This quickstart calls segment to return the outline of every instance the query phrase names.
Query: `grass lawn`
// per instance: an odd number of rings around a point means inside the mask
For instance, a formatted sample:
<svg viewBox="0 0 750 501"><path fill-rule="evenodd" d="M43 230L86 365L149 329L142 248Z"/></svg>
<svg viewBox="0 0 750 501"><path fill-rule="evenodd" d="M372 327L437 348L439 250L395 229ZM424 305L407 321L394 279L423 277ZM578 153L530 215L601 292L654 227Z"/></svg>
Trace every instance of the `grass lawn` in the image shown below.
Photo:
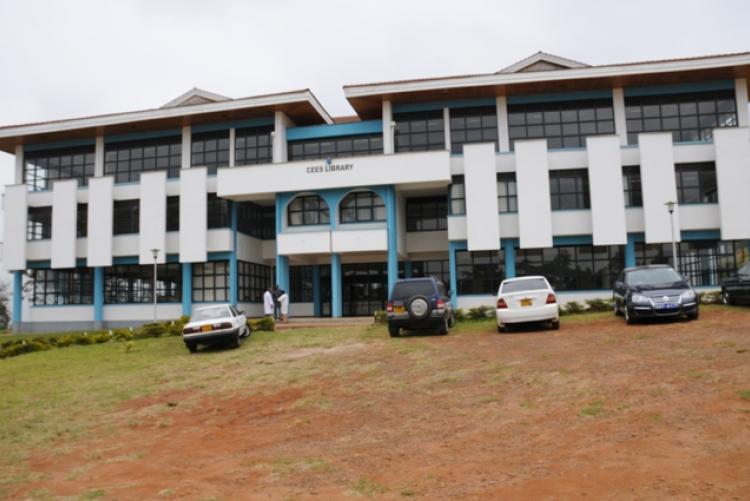
<svg viewBox="0 0 750 501"><path fill-rule="evenodd" d="M254 333L239 350L210 349L190 356L180 338L171 337L101 345L75 346L0 360L0 498L157 498L218 499L239 497L249 489L267 498L540 497L553 494L640 497L725 497L750 492L750 308L704 307L699 321L627 326L609 313L564 316L561 331L528 330L497 335L492 320L462 323L446 337L418 335L389 339L384 327L351 327Z"/></svg>

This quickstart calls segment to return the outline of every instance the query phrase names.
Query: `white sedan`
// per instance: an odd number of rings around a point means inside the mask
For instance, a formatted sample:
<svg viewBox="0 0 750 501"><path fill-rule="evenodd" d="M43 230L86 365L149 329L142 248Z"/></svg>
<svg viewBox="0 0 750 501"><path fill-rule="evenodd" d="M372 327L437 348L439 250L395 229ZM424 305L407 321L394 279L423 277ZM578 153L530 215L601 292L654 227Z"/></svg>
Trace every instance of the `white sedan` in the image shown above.
<svg viewBox="0 0 750 501"><path fill-rule="evenodd" d="M229 343L236 348L240 346L241 338L248 336L250 332L245 314L234 306L229 304L214 305L199 307L194 310L189 322L183 328L183 339L188 350L192 353L196 351L199 344Z"/></svg>
<svg viewBox="0 0 750 501"><path fill-rule="evenodd" d="M559 329L559 308L554 291L544 276L529 276L523 277L506 279L501 284L498 291L496 307L496 318L498 332L503 332L509 324L515 324L548 321L553 329Z"/></svg>

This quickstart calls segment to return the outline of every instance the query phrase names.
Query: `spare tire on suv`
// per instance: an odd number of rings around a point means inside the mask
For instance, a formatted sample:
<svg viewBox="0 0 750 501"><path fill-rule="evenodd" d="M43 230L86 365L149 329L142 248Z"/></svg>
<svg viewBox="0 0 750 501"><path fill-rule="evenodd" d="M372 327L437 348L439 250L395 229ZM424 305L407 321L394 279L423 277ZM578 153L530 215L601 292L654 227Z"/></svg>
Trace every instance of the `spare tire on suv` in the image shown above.
<svg viewBox="0 0 750 501"><path fill-rule="evenodd" d="M430 278L407 279L396 281L387 305L388 326L389 334L393 337L398 336L401 329L434 329L440 334L447 334L448 328L453 326L455 321L453 309L450 300L450 293L442 282L430 277Z"/></svg>

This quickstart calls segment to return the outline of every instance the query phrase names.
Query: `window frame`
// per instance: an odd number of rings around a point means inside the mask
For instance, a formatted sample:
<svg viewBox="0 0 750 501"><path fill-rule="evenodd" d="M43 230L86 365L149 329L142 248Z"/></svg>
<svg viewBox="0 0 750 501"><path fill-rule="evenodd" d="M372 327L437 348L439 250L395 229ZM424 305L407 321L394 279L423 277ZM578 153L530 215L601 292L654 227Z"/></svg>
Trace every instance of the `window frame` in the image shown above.
<svg viewBox="0 0 750 501"><path fill-rule="evenodd" d="M104 269L104 304L146 304L153 303L153 265L127 264L129 265L113 265ZM162 263L157 265L157 282L156 287L157 303L180 303L182 299L182 272L180 263Z"/></svg>
<svg viewBox="0 0 750 501"><path fill-rule="evenodd" d="M383 139L382 132L377 133L310 139L288 141L288 161L315 160L330 158L364 156L379 155L383 154ZM357 142L361 143L365 140L367 144L366 148L356 147ZM327 148L325 153L322 149L325 144Z"/></svg>
<svg viewBox="0 0 750 501"><path fill-rule="evenodd" d="M27 210L27 217L26 240L31 241L47 240L51 239L52 219L52 206L43 206L39 207L33 206L29 206Z"/></svg>
<svg viewBox="0 0 750 501"><path fill-rule="evenodd" d="M230 279L228 260L221 260L217 261L209 261L202 263L193 263L191 276L192 284L192 301L196 303L225 303L229 301Z"/></svg>
<svg viewBox="0 0 750 501"><path fill-rule="evenodd" d="M231 209L229 200L219 197L216 192L211 192L207 194L207 202L206 206L207 216L207 229L218 229L231 228Z"/></svg>
<svg viewBox="0 0 750 501"><path fill-rule="evenodd" d="M466 215L465 192L465 182L464 175L453 175L448 190L448 196L449 202L448 206L449 210L449 215Z"/></svg>
<svg viewBox="0 0 750 501"><path fill-rule="evenodd" d="M168 196L166 200L166 232L175 232L180 230L180 195L175 196Z"/></svg>
<svg viewBox="0 0 750 501"><path fill-rule="evenodd" d="M149 172L166 171L168 179L179 178L181 169L182 155L182 137L178 135L132 141L105 143L104 162L104 175L114 177L115 184L134 183L140 182L140 173Z"/></svg>
<svg viewBox="0 0 750 501"><path fill-rule="evenodd" d="M696 162L692 163L687 163L675 164L675 178L678 197L678 204L683 205L708 204L715 204L719 203L718 196L718 183L715 166L715 162ZM686 178L693 174L698 184L686 186ZM694 192L695 197L688 194ZM697 201L693 200L695 198L699 199Z"/></svg>
<svg viewBox="0 0 750 501"><path fill-rule="evenodd" d="M625 207L628 208L643 207L642 184L639 165L622 166L622 174L623 190Z"/></svg>
<svg viewBox="0 0 750 501"><path fill-rule="evenodd" d="M113 200L113 225L112 227L113 235L119 235L138 234L140 230L139 226L140 220L140 199L132 199L130 200Z"/></svg>
<svg viewBox="0 0 750 501"><path fill-rule="evenodd" d="M606 290L611 289L617 276L624 270L624 246L595 246L591 244L582 245L557 245L553 247L538 249L516 249L515 263L517 276L541 275L546 277L556 291ZM561 263L569 263L567 268L562 268Z"/></svg>
<svg viewBox="0 0 750 501"><path fill-rule="evenodd" d="M235 139L234 143L235 153L235 166L242 166L264 164L270 164L273 160L273 141L272 134L274 130L274 125L269 126L249 127L239 128L235 129Z"/></svg>
<svg viewBox="0 0 750 501"><path fill-rule="evenodd" d="M676 243L676 247L680 273L684 276L693 287L708 286L718 286L722 280L734 273L742 263L742 258L746 250L746 240L730 240L726 241L715 239L708 240L685 240ZM635 257L637 266L649 264L668 264L674 267L671 243L657 244L647 244L643 242L635 242Z"/></svg>
<svg viewBox="0 0 750 501"><path fill-rule="evenodd" d="M497 173L496 180L498 197L498 213L506 213L513 214L518 212L518 200L516 176L515 172L508 172L506 173Z"/></svg>
<svg viewBox="0 0 750 501"><path fill-rule="evenodd" d="M52 189L52 184L58 180L76 179L80 188L88 185L88 179L95 176L95 145L90 145L29 152L24 152L23 165L23 181L30 191L43 191ZM50 176L51 172L56 172L56 176ZM67 170L70 175L62 175ZM79 171L78 175L74 175L75 170Z"/></svg>
<svg viewBox="0 0 750 501"><path fill-rule="evenodd" d="M482 106L462 108L454 108L449 110L449 121L451 148L451 154L463 154L463 145L470 144L488 142L494 142L496 152L499 144L497 107L493 105L491 106ZM479 138L468 139L469 134L476 134L478 132ZM469 121L478 119L479 123L470 123ZM463 139L459 138L463 135Z"/></svg>
<svg viewBox="0 0 750 501"><path fill-rule="evenodd" d="M272 269L270 266L246 261L238 261L238 302L245 303L262 303L265 290L272 285Z"/></svg>
<svg viewBox="0 0 750 501"><path fill-rule="evenodd" d="M230 133L229 129L214 131L193 133L191 136L191 148L190 152L191 156L191 167L206 167L209 176L216 175L219 167L229 167L230 137ZM210 155L214 155L211 160L206 160Z"/></svg>
<svg viewBox="0 0 750 501"><path fill-rule="evenodd" d="M412 232L439 231L447 231L448 202L446 196L437 196L411 197L406 199L406 232Z"/></svg>
<svg viewBox="0 0 750 501"><path fill-rule="evenodd" d="M350 191L339 203L339 224L371 223L387 221L387 213L384 201L380 195L370 190ZM360 210L365 211L369 211L370 217L360 217ZM353 200L353 207L346 207L345 203ZM351 211L353 211L354 216L347 215ZM382 217L377 217L378 212L382 214Z"/></svg>
<svg viewBox="0 0 750 501"><path fill-rule="evenodd" d="M394 132L394 149L395 153L408 152L446 150L444 114L443 109L426 111L394 113L393 120L396 124ZM414 144L414 139L424 135L424 143Z"/></svg>
<svg viewBox="0 0 750 501"><path fill-rule="evenodd" d="M462 295L480 294L485 295L489 294L493 295L497 293L500 284L505 277L504 251L502 249L495 251L477 251L459 250L455 251L457 294Z"/></svg>
<svg viewBox="0 0 750 501"><path fill-rule="evenodd" d="M565 210L590 210L591 206L590 201L590 190L588 176L588 171L585 169L567 169L549 170L550 207L552 211ZM563 191L562 179L571 178L575 181L575 189ZM563 203L564 197L575 197L575 207L570 207Z"/></svg>
<svg viewBox="0 0 750 501"><path fill-rule="evenodd" d="M286 209L287 215L287 226L292 227L313 226L330 225L330 210L327 203L323 198L316 194L296 195L288 204ZM306 202L315 199L316 208L306 208ZM309 214L314 214L317 222L305 222ZM300 223L294 223L293 219L295 214L300 214ZM296 207L299 203L300 207Z"/></svg>
<svg viewBox="0 0 750 501"><path fill-rule="evenodd" d="M67 305L82 305L93 304L93 268L80 267L71 269L35 269L27 270L27 275L31 280L31 292L30 303L34 306Z"/></svg>

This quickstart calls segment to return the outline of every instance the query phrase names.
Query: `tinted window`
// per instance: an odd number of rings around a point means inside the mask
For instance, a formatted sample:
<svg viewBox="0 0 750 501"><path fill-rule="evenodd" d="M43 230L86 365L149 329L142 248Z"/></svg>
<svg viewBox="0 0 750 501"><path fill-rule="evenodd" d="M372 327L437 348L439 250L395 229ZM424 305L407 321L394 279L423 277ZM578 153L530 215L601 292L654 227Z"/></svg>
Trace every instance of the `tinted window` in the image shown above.
<svg viewBox="0 0 750 501"><path fill-rule="evenodd" d="M632 286L657 285L670 284L676 282L680 282L683 280L681 276L671 268L658 268L654 269L635 270L627 273L627 283Z"/></svg>
<svg viewBox="0 0 750 501"><path fill-rule="evenodd" d="M392 300L405 300L417 295L426 296L430 297L436 293L432 282L426 280L424 281L414 281L397 283L394 289L392 296Z"/></svg>
<svg viewBox="0 0 750 501"><path fill-rule="evenodd" d="M739 274L746 275L750 275L750 263L749 263L745 265L739 270Z"/></svg>
<svg viewBox="0 0 750 501"><path fill-rule="evenodd" d="M213 307L196 310L191 319L191 321L199 321L215 319L223 318L227 317L231 315L226 306L216 306L218 307Z"/></svg>
<svg viewBox="0 0 750 501"><path fill-rule="evenodd" d="M502 287L501 293L510 293L526 291L547 290L548 288L546 281L541 278L531 279L519 280L505 283Z"/></svg>

